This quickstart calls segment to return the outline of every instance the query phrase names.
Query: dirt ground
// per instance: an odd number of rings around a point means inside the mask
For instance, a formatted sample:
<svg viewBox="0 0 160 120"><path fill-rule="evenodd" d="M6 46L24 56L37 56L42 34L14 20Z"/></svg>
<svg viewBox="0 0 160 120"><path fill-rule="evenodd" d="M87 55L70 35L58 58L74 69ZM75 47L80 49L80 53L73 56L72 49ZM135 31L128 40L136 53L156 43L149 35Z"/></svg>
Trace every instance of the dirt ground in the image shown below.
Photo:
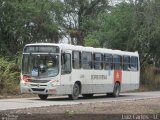
<svg viewBox="0 0 160 120"><path fill-rule="evenodd" d="M4 95L0 94L0 99L6 99L19 98L26 98L37 97L37 95L33 94L14 94L16 95L12 94L2 94Z"/></svg>
<svg viewBox="0 0 160 120"><path fill-rule="evenodd" d="M156 98L158 99L150 99L133 101L115 102L97 103L72 105L58 106L52 106L36 108L32 108L20 109L12 110L0 111L0 118L3 120L30 120L46 120L50 119L51 120L160 120L160 98Z"/></svg>

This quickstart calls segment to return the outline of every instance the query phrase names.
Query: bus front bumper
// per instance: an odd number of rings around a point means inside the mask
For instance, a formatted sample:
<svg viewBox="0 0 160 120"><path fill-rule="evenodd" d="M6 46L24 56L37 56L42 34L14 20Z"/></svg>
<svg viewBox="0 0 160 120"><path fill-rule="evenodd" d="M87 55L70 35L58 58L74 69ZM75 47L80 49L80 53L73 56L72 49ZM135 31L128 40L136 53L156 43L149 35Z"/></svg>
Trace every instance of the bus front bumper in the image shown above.
<svg viewBox="0 0 160 120"><path fill-rule="evenodd" d="M20 89L21 87L20 91L21 89L21 93L25 93L40 94L45 94L49 95L53 94L57 95L64 94L71 94L72 89L72 85L64 85L66 86L62 85L64 86L58 85L57 85L53 87L52 85L52 87L48 85L37 85L36 87L36 84L33 88L33 86L30 86L30 84L26 85L22 85L21 83Z"/></svg>

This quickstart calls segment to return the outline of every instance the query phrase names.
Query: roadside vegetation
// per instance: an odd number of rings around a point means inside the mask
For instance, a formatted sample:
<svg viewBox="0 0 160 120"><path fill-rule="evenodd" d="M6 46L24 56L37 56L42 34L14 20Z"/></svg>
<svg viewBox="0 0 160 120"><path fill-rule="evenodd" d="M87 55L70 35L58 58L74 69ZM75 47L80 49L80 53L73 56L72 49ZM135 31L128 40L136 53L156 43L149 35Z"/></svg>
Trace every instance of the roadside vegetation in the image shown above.
<svg viewBox="0 0 160 120"><path fill-rule="evenodd" d="M13 94L15 95L19 93L19 77L20 75L19 70L19 66L15 64L15 61L9 61L5 58L0 58L0 95Z"/></svg>
<svg viewBox="0 0 160 120"><path fill-rule="evenodd" d="M16 65L15 58L21 56L21 52L24 45L28 43L43 42L50 42L52 43L65 42L61 39L66 38L68 43L71 44L88 46L109 48L112 49L117 49L129 51L138 51L140 56L141 72L141 84L142 90L160 90L160 29L160 0L120 0L115 6L114 0L93 0L89 1L83 0L40 0L23 0L19 1L7 0L0 0L0 16L1 14L0 23L0 94L4 93L15 94L19 93L19 74L20 62Z"/></svg>
<svg viewBox="0 0 160 120"><path fill-rule="evenodd" d="M148 66L146 67L145 67L144 71L141 72L141 90L140 88L141 91L156 90L160 90L160 69L152 66Z"/></svg>

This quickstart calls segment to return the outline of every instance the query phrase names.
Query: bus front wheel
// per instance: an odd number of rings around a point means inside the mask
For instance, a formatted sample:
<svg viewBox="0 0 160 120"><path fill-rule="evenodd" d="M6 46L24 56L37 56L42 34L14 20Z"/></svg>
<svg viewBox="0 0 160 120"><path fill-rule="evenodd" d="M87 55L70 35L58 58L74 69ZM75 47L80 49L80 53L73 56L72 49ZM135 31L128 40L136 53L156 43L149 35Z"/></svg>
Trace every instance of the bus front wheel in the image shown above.
<svg viewBox="0 0 160 120"><path fill-rule="evenodd" d="M46 100L48 96L49 95L38 94L39 98L42 100Z"/></svg>
<svg viewBox="0 0 160 120"><path fill-rule="evenodd" d="M72 94L68 95L69 97L69 99L73 100L77 100L79 96L80 92L80 87L76 82L73 87L73 89Z"/></svg>

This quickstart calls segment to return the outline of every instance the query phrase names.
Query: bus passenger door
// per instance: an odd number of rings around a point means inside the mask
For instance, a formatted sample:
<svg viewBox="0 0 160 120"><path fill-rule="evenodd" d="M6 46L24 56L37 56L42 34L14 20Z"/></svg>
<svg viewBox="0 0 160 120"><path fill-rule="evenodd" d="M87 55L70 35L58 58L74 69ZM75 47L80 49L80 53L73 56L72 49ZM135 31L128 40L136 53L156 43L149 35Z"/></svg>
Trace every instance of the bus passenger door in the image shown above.
<svg viewBox="0 0 160 120"><path fill-rule="evenodd" d="M64 91L64 94L71 94L72 90L72 84L71 69L71 54L69 53L64 53L66 54L62 54L61 59L61 87L62 85L64 89L63 93Z"/></svg>

